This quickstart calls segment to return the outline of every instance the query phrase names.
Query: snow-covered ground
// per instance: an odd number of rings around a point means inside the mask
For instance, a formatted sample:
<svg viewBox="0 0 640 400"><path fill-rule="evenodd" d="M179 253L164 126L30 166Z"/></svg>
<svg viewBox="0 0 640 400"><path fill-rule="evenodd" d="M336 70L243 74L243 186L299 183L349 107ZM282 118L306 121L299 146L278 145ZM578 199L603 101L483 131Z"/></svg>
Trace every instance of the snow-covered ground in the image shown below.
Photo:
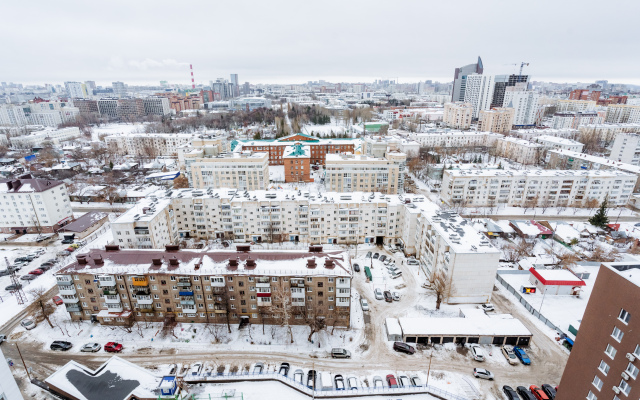
<svg viewBox="0 0 640 400"><path fill-rule="evenodd" d="M100 126L96 126L92 127L92 141L100 141L99 137L103 135L109 135L135 133L141 133L145 131L144 123L134 123L130 124L122 123L113 123L111 124L105 124Z"/></svg>
<svg viewBox="0 0 640 400"><path fill-rule="evenodd" d="M342 134L346 132L346 130L343 124L339 125L335 124L317 125L309 124L302 127L302 132L303 134L316 136L319 135L322 137L326 136L330 136L332 133L337 134Z"/></svg>

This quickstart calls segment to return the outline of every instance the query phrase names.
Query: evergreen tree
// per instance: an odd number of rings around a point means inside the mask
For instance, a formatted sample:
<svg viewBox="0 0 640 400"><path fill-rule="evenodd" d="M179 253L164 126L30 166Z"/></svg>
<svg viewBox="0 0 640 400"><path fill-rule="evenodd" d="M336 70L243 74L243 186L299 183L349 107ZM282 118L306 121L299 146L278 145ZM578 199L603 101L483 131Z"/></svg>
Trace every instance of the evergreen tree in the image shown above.
<svg viewBox="0 0 640 400"><path fill-rule="evenodd" d="M606 197L601 204L596 214L591 217L588 221L593 225L601 228L605 228L609 222L607 214L607 205L608 201Z"/></svg>

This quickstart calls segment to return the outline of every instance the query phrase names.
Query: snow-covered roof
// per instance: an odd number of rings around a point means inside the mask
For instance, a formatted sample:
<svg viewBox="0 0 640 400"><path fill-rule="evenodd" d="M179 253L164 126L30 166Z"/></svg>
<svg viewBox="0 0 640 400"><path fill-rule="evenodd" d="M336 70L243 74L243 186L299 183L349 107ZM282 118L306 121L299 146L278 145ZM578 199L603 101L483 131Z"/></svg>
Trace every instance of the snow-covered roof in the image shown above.
<svg viewBox="0 0 640 400"><path fill-rule="evenodd" d="M626 279L635 285L640 287L640 262L614 262L610 263L603 263L602 265L610 269Z"/></svg>
<svg viewBox="0 0 640 400"><path fill-rule="evenodd" d="M386 318L385 320L385 324L387 329L387 333L390 335L397 335L401 336L402 334L402 329L398 321L398 319L394 318Z"/></svg>
<svg viewBox="0 0 640 400"><path fill-rule="evenodd" d="M116 400L124 400L134 396L138 398L157 398L156 390L162 379L143 368L121 358L113 356L98 368L94 370L74 361L70 361L47 378L45 382L55 391L63 391L59 394L68 394L79 400L101 400L105 399Z"/></svg>
<svg viewBox="0 0 640 400"><path fill-rule="evenodd" d="M530 272L541 284L546 285L582 286L586 286L586 283L581 279L574 275L571 271L564 269L540 269L530 268Z"/></svg>
<svg viewBox="0 0 640 400"><path fill-rule="evenodd" d="M453 317L437 318L439 317L398 318L404 336L532 336L531 332L527 329L521 321L508 314L500 314L489 316L483 310L463 310L464 317Z"/></svg>

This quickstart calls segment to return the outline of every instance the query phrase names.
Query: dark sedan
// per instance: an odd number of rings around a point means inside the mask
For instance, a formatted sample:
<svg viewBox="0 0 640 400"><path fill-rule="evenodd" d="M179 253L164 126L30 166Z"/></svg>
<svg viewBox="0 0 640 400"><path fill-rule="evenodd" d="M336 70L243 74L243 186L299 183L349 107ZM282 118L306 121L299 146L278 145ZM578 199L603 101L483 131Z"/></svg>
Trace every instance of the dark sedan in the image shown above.
<svg viewBox="0 0 640 400"><path fill-rule="evenodd" d="M55 341L50 345L50 349L56 351L66 351L72 348L72 344L70 342L64 341Z"/></svg>

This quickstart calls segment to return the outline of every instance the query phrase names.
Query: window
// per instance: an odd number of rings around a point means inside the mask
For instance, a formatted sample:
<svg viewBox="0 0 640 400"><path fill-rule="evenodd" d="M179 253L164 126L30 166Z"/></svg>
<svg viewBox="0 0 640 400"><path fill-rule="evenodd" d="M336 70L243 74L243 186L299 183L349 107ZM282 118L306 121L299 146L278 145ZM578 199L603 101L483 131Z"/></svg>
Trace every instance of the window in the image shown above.
<svg viewBox="0 0 640 400"><path fill-rule="evenodd" d="M640 358L640 345L637 345L635 349L633 354L637 357L635 358Z"/></svg>
<svg viewBox="0 0 640 400"><path fill-rule="evenodd" d="M634 378L635 379L637 378L639 370L636 366L631 363L629 363L627 367L625 372L630 376Z"/></svg>
<svg viewBox="0 0 640 400"><path fill-rule="evenodd" d="M587 400L597 400L597 398L590 390L587 396Z"/></svg>
<svg viewBox="0 0 640 400"><path fill-rule="evenodd" d="M623 338L624 334L621 330L616 327L615 326L611 335L616 341L621 342L622 338Z"/></svg>
<svg viewBox="0 0 640 400"><path fill-rule="evenodd" d="M595 376L593 381L592 384L600 391L603 385L603 383L601 379L597 376Z"/></svg>
<svg viewBox="0 0 640 400"><path fill-rule="evenodd" d="M610 369L609 365L603 360L602 359L598 368L605 376L607 375Z"/></svg>
<svg viewBox="0 0 640 400"><path fill-rule="evenodd" d="M622 309L621 310L618 319L623 322L623 323L628 324L630 319L630 315L626 310Z"/></svg>
<svg viewBox="0 0 640 400"><path fill-rule="evenodd" d="M612 359L614 359L615 355L616 355L617 351L615 348L608 344L606 348L605 353Z"/></svg>
<svg viewBox="0 0 640 400"><path fill-rule="evenodd" d="M627 397L628 396L631 389L630 385L623 379L622 379L619 385L619 388L623 394L624 393Z"/></svg>

